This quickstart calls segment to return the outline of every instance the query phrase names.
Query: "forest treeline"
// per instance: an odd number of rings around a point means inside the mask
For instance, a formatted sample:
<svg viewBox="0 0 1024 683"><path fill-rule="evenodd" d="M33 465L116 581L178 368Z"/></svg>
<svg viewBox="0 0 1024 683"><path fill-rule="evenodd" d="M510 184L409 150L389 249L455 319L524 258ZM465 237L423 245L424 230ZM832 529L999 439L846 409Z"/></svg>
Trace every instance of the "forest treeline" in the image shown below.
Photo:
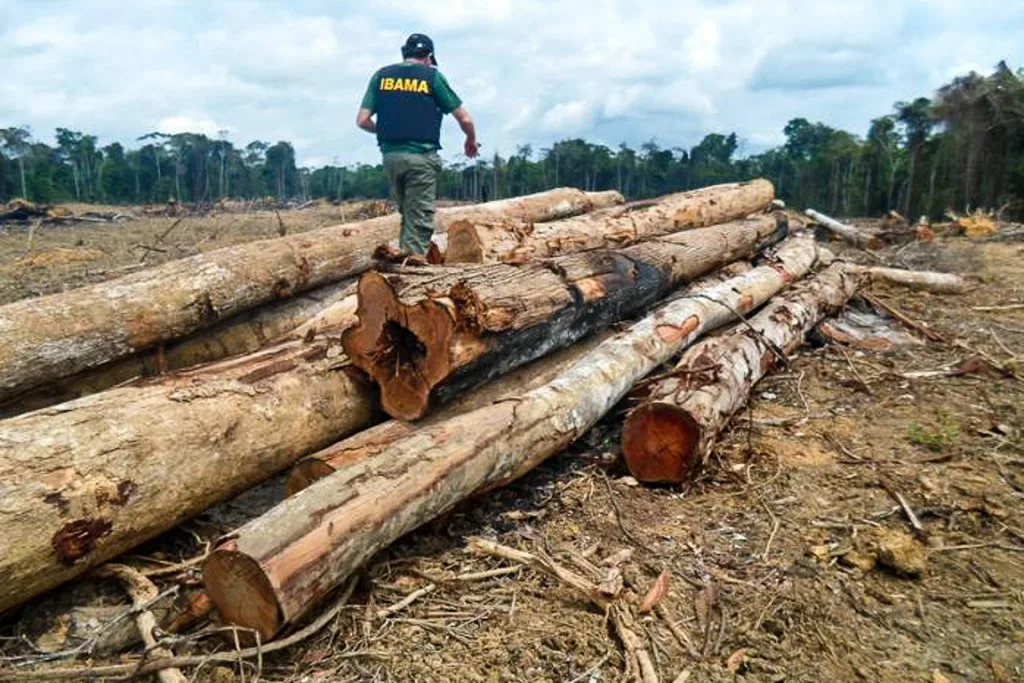
<svg viewBox="0 0 1024 683"><path fill-rule="evenodd" d="M529 193L567 184L590 190L617 189L635 200L721 182L764 177L774 181L779 197L798 207L814 206L839 215L875 215L894 209L908 216L939 215L947 208L1008 208L1019 215L1024 207L1024 69L1013 71L1002 61L990 75L966 74L939 88L933 97L895 103L892 112L871 121L866 137L795 117L784 127L785 143L759 154L738 158L736 134L711 133L691 149L661 147L653 140L633 149L624 144L615 149L580 139L563 140L539 151L523 144L512 155L445 165L438 193L447 198L486 200ZM182 202L211 202L223 198L379 198L388 196L388 184L380 165L329 166L313 169L297 167L291 143L254 141L241 148L226 139L191 133L173 134L151 133L138 138L130 149L117 142L100 147L96 136L58 127L53 145L34 138L26 127L0 128L0 201L19 196L44 203L77 200L110 203L166 202L170 197Z"/></svg>

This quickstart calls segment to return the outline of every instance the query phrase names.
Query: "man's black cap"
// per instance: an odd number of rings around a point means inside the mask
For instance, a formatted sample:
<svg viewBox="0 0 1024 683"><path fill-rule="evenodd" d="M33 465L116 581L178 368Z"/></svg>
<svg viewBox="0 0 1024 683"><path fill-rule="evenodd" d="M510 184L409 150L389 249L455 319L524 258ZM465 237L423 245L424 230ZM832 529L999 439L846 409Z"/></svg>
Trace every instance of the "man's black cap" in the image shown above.
<svg viewBox="0 0 1024 683"><path fill-rule="evenodd" d="M409 36L406 42L402 48L402 54L403 58L416 57L425 57L430 54L432 64L437 67L437 62L434 56L434 45L432 40L426 35L417 33Z"/></svg>

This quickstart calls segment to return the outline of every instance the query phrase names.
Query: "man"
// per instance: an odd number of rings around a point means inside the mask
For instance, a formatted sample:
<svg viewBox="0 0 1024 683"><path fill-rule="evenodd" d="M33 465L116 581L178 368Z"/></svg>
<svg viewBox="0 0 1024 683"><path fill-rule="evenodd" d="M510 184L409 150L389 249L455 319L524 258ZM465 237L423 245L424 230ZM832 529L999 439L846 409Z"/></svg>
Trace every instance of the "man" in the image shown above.
<svg viewBox="0 0 1024 683"><path fill-rule="evenodd" d="M443 116L452 113L465 135L464 152L469 159L478 155L475 127L469 114L442 74L438 71L432 39L422 34L412 34L401 49L404 61L378 70L371 79L357 116L357 125L365 131L376 134L383 157L383 165L397 200L402 219L399 250L406 255L426 255L434 229L437 177L440 170L440 133Z"/></svg>

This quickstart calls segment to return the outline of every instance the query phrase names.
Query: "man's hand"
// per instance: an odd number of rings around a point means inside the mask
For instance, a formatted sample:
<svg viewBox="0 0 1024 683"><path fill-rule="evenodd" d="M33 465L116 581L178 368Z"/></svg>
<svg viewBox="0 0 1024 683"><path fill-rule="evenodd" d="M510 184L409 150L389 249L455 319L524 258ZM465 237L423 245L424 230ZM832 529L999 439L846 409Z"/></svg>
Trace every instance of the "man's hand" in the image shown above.
<svg viewBox="0 0 1024 683"><path fill-rule="evenodd" d="M376 133L376 126L375 122L372 118L373 114L370 109L360 108L357 115L356 124L359 128L367 132L372 133Z"/></svg>
<svg viewBox="0 0 1024 683"><path fill-rule="evenodd" d="M475 126L469 113L462 105L452 112L453 117L456 119L466 137L464 145L464 152L466 157L470 158L474 158L478 156L480 146L476 139Z"/></svg>

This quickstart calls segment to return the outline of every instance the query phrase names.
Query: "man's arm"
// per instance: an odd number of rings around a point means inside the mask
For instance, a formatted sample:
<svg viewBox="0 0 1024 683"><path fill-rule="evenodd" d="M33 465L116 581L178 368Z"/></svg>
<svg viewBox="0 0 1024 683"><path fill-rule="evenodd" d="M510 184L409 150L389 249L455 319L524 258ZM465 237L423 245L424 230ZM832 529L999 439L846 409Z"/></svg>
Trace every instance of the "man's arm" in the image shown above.
<svg viewBox="0 0 1024 683"><path fill-rule="evenodd" d="M357 114L356 125L361 129L369 133L374 134L376 133L376 124L372 117L374 113L369 109L361 107Z"/></svg>
<svg viewBox="0 0 1024 683"><path fill-rule="evenodd" d="M479 146L476 137L475 125L469 113L464 106L460 106L452 111L452 116L456 119L465 135L464 152L468 158L473 158L479 155Z"/></svg>
<svg viewBox="0 0 1024 683"><path fill-rule="evenodd" d="M370 80L357 114L356 125L361 129L372 134L376 133L376 123L372 118L376 109L376 94L379 71Z"/></svg>

